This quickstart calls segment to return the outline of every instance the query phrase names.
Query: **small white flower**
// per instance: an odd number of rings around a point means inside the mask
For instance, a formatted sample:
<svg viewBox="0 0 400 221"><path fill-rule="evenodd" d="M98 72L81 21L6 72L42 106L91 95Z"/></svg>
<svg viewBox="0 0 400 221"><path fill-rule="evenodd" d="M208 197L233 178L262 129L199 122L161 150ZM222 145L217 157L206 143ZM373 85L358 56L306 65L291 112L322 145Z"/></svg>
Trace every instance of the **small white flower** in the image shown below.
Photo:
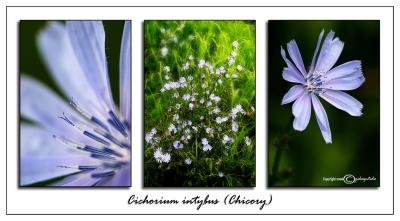
<svg viewBox="0 0 400 221"><path fill-rule="evenodd" d="M173 95L173 97L178 98L179 97L179 93L177 92L176 91Z"/></svg>
<svg viewBox="0 0 400 221"><path fill-rule="evenodd" d="M173 117L174 122L175 121L179 120L179 114L174 114Z"/></svg>
<svg viewBox="0 0 400 221"><path fill-rule="evenodd" d="M236 78L234 79L238 78L238 76L235 72L232 76L232 78Z"/></svg>
<svg viewBox="0 0 400 221"><path fill-rule="evenodd" d="M215 107L213 111L213 113L217 114L221 112L220 108L219 107Z"/></svg>
<svg viewBox="0 0 400 221"><path fill-rule="evenodd" d="M164 47L161 49L161 54L164 58L168 53L168 48Z"/></svg>
<svg viewBox="0 0 400 221"><path fill-rule="evenodd" d="M225 75L226 78L230 78L231 77L228 73L226 74Z"/></svg>
<svg viewBox="0 0 400 221"><path fill-rule="evenodd" d="M181 106L179 103L177 104L176 105L176 109L178 109L179 110Z"/></svg>
<svg viewBox="0 0 400 221"><path fill-rule="evenodd" d="M206 63L205 60L201 59L198 64L198 68L203 68Z"/></svg>
<svg viewBox="0 0 400 221"><path fill-rule="evenodd" d="M220 79L219 78L217 82L220 84L222 84L222 80Z"/></svg>
<svg viewBox="0 0 400 221"><path fill-rule="evenodd" d="M167 32L166 31L165 28L160 28L160 32L163 33Z"/></svg>
<svg viewBox="0 0 400 221"><path fill-rule="evenodd" d="M205 98L202 98L198 101L202 104L205 102L204 99Z"/></svg>
<svg viewBox="0 0 400 221"><path fill-rule="evenodd" d="M171 78L167 75L165 75L164 78L165 80L169 80ZM165 90L165 89L164 88L164 90Z"/></svg>
<svg viewBox="0 0 400 221"><path fill-rule="evenodd" d="M236 118L238 113L244 114L245 113L240 104L237 105L232 109L231 114L232 119L235 119Z"/></svg>
<svg viewBox="0 0 400 221"><path fill-rule="evenodd" d="M189 109L192 110L193 110L193 106L194 107L193 103L189 103Z"/></svg>
<svg viewBox="0 0 400 221"><path fill-rule="evenodd" d="M158 163L162 163L163 162L162 157L163 155L162 150L161 148L157 148L153 155L155 159Z"/></svg>
<svg viewBox="0 0 400 221"><path fill-rule="evenodd" d="M212 105L212 102L207 102L206 106L208 107Z"/></svg>
<svg viewBox="0 0 400 221"><path fill-rule="evenodd" d="M178 42L178 38L176 36L172 36L169 40L172 42L177 43Z"/></svg>
<svg viewBox="0 0 400 221"><path fill-rule="evenodd" d="M243 69L241 65L239 65L238 64L237 69L239 72L243 70L241 69Z"/></svg>
<svg viewBox="0 0 400 221"><path fill-rule="evenodd" d="M174 124L170 124L170 125L168 129L169 133L170 132L176 133L177 131L177 130Z"/></svg>
<svg viewBox="0 0 400 221"><path fill-rule="evenodd" d="M232 131L236 133L237 132L239 128L238 124L234 121L232 123Z"/></svg>
<svg viewBox="0 0 400 221"><path fill-rule="evenodd" d="M191 60L193 60L193 56L191 55L189 55L188 59Z"/></svg>
<svg viewBox="0 0 400 221"><path fill-rule="evenodd" d="M163 70L168 73L169 71L170 73L170 67L168 66L164 66Z"/></svg>
<svg viewBox="0 0 400 221"><path fill-rule="evenodd" d="M218 103L221 99L220 97L213 94L213 93L208 97L213 101L214 101Z"/></svg>
<svg viewBox="0 0 400 221"><path fill-rule="evenodd" d="M191 75L189 75L188 78L189 81L192 81L193 80L193 76Z"/></svg>
<svg viewBox="0 0 400 221"><path fill-rule="evenodd" d="M206 133L209 134L213 134L213 129L209 127L206 128Z"/></svg>
<svg viewBox="0 0 400 221"><path fill-rule="evenodd" d="M180 77L179 82L179 83L184 84L186 81L185 77Z"/></svg>
<svg viewBox="0 0 400 221"><path fill-rule="evenodd" d="M224 117L220 118L222 117L217 117L216 119L216 123L220 124L226 122L228 119L228 117Z"/></svg>
<svg viewBox="0 0 400 221"><path fill-rule="evenodd" d="M182 65L182 70L188 70L189 68L189 64L190 63L186 62Z"/></svg>
<svg viewBox="0 0 400 221"><path fill-rule="evenodd" d="M223 138L222 143L225 144L229 143L233 143L234 139L226 135L224 135Z"/></svg>
<svg viewBox="0 0 400 221"><path fill-rule="evenodd" d="M182 96L183 100L188 101L190 99L190 95L189 94L185 94Z"/></svg>
<svg viewBox="0 0 400 221"><path fill-rule="evenodd" d="M237 48L239 45L238 41L235 41L232 43L233 47Z"/></svg>
<svg viewBox="0 0 400 221"><path fill-rule="evenodd" d="M250 146L251 142L250 138L247 136L245 138L245 142L247 146Z"/></svg>
<svg viewBox="0 0 400 221"><path fill-rule="evenodd" d="M232 57L236 57L237 53L234 51L232 51L231 54Z"/></svg>
<svg viewBox="0 0 400 221"><path fill-rule="evenodd" d="M224 178L224 173L222 172L218 172L218 176L222 178L223 176Z"/></svg>
<svg viewBox="0 0 400 221"><path fill-rule="evenodd" d="M161 156L162 162L167 163L169 163L171 159L171 155L168 153L166 153Z"/></svg>
<svg viewBox="0 0 400 221"><path fill-rule="evenodd" d="M191 165L192 163L192 159L189 157L188 156L185 160L185 164L187 165Z"/></svg>

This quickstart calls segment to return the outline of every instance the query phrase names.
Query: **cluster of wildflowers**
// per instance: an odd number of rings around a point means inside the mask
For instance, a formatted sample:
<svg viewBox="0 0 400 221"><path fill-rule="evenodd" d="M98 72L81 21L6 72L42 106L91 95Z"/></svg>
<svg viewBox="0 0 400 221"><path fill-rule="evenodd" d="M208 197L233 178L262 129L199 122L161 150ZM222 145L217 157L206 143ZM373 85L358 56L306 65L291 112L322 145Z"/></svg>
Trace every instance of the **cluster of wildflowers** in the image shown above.
<svg viewBox="0 0 400 221"><path fill-rule="evenodd" d="M161 66L160 71L163 81L161 88L158 88L160 94L167 102L165 109L165 116L160 125L147 131L145 136L146 146L152 149L154 159L160 166L170 164L192 167L203 157L219 160L229 155L229 149L234 145L245 148L251 144L251 138L237 135L245 128L244 117L254 115L255 108L251 105L247 107L239 103L233 103L229 91L240 78L245 69L238 61L240 43L236 41L232 42L231 50L227 52L226 62L216 65L206 58L202 57L196 57L195 52L184 57L180 64L167 64L168 57L175 49L179 50L180 46L186 41L195 41L197 35L189 35L188 40L178 38L176 34L184 28L184 23L174 30L160 28L160 34L163 38L160 43L160 56ZM215 176L224 177L224 172L221 167Z"/></svg>

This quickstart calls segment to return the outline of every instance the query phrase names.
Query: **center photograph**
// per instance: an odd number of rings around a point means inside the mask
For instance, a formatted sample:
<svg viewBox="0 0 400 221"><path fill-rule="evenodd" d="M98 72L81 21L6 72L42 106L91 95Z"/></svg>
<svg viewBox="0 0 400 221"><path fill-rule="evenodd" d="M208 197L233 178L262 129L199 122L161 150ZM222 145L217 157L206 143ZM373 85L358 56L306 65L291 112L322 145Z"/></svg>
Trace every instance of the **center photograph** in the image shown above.
<svg viewBox="0 0 400 221"><path fill-rule="evenodd" d="M256 116L255 111L256 92L255 87L255 21L234 20L214 21L186 21L146 20L144 24L144 167L144 187L255 187L256 150L255 145Z"/></svg>

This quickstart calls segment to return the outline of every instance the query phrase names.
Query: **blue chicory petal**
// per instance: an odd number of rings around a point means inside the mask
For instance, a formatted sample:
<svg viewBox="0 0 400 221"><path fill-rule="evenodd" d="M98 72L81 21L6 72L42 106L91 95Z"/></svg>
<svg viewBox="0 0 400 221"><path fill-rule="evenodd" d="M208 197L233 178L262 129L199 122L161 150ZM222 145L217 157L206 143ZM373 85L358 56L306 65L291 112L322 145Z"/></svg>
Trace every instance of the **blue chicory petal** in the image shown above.
<svg viewBox="0 0 400 221"><path fill-rule="evenodd" d="M316 65L315 70L324 73L328 72L336 62L340 55L343 49L344 45L345 44L336 37L333 40L334 32L331 31L326 37L320 52Z"/></svg>
<svg viewBox="0 0 400 221"><path fill-rule="evenodd" d="M305 78L299 71L295 65L288 59L287 59L285 50L282 47L281 49L281 53L282 57L287 65L288 69L294 72L297 72L298 75L302 76L302 78L304 78L305 80Z"/></svg>
<svg viewBox="0 0 400 221"><path fill-rule="evenodd" d="M288 68L284 68L282 75L285 80L289 82L296 83L305 84L306 82L303 76L298 72Z"/></svg>
<svg viewBox="0 0 400 221"><path fill-rule="evenodd" d="M291 87L289 91L285 94L282 100L281 105L287 104L295 100L306 93L306 92L303 86L301 85L296 85L292 87Z"/></svg>
<svg viewBox="0 0 400 221"><path fill-rule="evenodd" d="M301 54L295 40L291 40L287 45L287 49L290 56L297 68L302 74L304 78L308 75L304 66L304 63L302 59Z"/></svg>
<svg viewBox="0 0 400 221"><path fill-rule="evenodd" d="M352 75L341 78L333 79L326 82L321 86L322 88L334 90L353 90L358 88L365 82L365 78L360 72L356 72Z"/></svg>
<svg viewBox="0 0 400 221"><path fill-rule="evenodd" d="M126 20L124 27L123 35L122 39L120 55L120 110L123 118L130 126L131 122L131 22Z"/></svg>
<svg viewBox="0 0 400 221"><path fill-rule="evenodd" d="M322 98L337 108L346 112L353 116L361 116L362 112L361 111L363 107L362 103L357 100L345 92L333 90L326 90L326 92L319 95L322 97Z"/></svg>
<svg viewBox="0 0 400 221"><path fill-rule="evenodd" d="M314 53L310 67L309 73L313 73L315 69L315 61L317 57L318 52L320 48L320 45L322 38L324 34L324 30L322 30L319 36L315 51Z"/></svg>
<svg viewBox="0 0 400 221"><path fill-rule="evenodd" d="M84 110L94 115L103 121L107 120L102 117L103 108L101 105L102 101L97 97L95 92L91 87L75 55L65 26L59 22L52 22L47 25L47 27L39 33L37 40L38 47L45 63L54 79L67 97L71 99Z"/></svg>
<svg viewBox="0 0 400 221"><path fill-rule="evenodd" d="M361 61L357 60L353 60L340 65L334 68L327 72L326 77L327 77L326 81L327 80L346 77L350 75L354 75L356 73L362 75L361 66Z"/></svg>
<svg viewBox="0 0 400 221"><path fill-rule="evenodd" d="M302 131L306 128L309 122L311 114L311 99L309 94L308 93L304 93L303 95L296 100L292 107L292 111L295 118L293 123L293 127L295 130Z"/></svg>
<svg viewBox="0 0 400 221"><path fill-rule="evenodd" d="M311 94L311 97L313 108L314 109L317 121L318 124L324 139L326 143L332 143L332 139L331 134L329 122L327 115L324 108L317 97L313 94Z"/></svg>
<svg viewBox="0 0 400 221"><path fill-rule="evenodd" d="M108 75L108 71L105 50L105 34L103 25L101 21L67 21L66 25L70 41L75 54L76 55L84 73L92 88L95 90L97 98L104 101L107 109L115 112L115 107L111 92Z"/></svg>

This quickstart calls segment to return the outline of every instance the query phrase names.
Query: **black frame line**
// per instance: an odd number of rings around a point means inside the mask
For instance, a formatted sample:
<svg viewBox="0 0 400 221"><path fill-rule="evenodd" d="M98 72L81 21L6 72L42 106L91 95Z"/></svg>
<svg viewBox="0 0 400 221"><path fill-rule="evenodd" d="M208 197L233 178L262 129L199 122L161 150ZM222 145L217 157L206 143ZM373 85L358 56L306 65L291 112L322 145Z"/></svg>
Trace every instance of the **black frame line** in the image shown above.
<svg viewBox="0 0 400 221"><path fill-rule="evenodd" d="M27 6L9 5L5 7L6 26L6 63L5 67L7 72L7 55L8 49L7 42L7 32L8 28L7 25L8 19L7 12L8 8L27 8L31 7L34 8L38 7L45 8L112 8L164 8L214 8L218 8L222 7L227 8L392 8L392 41L393 47L392 54L393 84L392 82L393 91L392 106L393 104L392 113L393 120L392 129L392 139L393 144L392 151L393 169L392 173L393 183L393 194L392 203L393 201L392 213L380 213L368 214L358 213L354 214L337 213L333 214L333 213L320 214L316 213L296 213L282 214L278 213L260 214L249 213L245 214L231 214L227 213L219 214L192 213L170 214L147 214L143 213L137 214L123 214L113 213L103 214L99 213L83 214L74 213L70 214L61 213L57 214L42 213L38 214L32 214L26 213L22 214L14 213L8 213L7 201L8 197L7 190L7 176L8 178L7 167L8 162L7 159L7 129L6 132L6 158L5 162L6 166L6 198L5 196L6 204L6 215L154 215L158 216L169 215L265 215L287 215L291 216L298 215L334 215L338 216L349 215L355 216L356 215L394 215L394 194L395 196L394 179L395 171L394 164L394 153L395 155L394 146L394 122L395 117L394 110L394 102L395 100L394 95L395 85L394 81L395 77L394 75L395 69L394 60L395 62L395 54L394 50L395 46L394 36L395 24L395 20L394 5L374 5L362 6L358 5L342 6L304 6L256 6L257 5L249 6L242 6L238 5L232 6L224 6L220 5L216 6L127 6L105 6L107 5L99 6ZM7 73L6 75L6 107L8 102L7 95ZM6 128L8 124L7 116L8 112L6 108Z"/></svg>

